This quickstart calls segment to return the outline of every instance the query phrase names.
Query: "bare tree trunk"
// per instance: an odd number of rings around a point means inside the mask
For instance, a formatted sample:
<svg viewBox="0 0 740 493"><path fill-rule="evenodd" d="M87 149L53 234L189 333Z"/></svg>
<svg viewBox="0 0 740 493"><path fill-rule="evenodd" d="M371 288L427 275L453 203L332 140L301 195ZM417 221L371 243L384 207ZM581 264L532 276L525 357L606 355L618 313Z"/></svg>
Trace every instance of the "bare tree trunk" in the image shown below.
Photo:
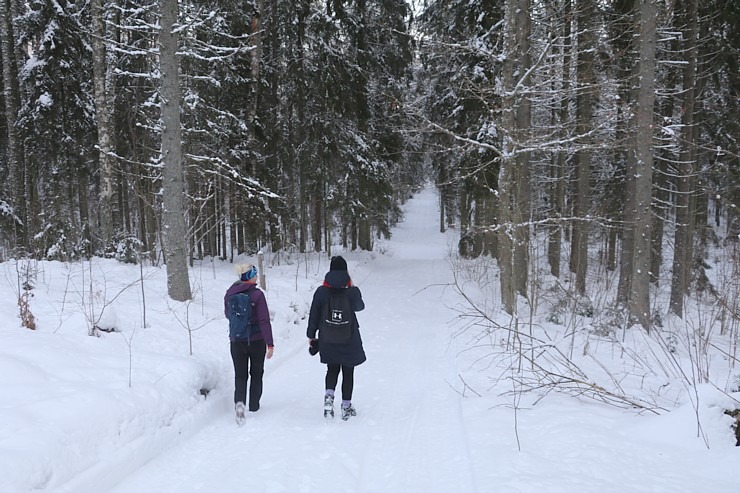
<svg viewBox="0 0 740 493"><path fill-rule="evenodd" d="M22 143L16 130L16 120L20 106L20 94L17 82L18 78L17 63L14 50L15 40L11 14L10 0L0 0L0 52L2 60L2 72L4 99L5 104L4 111L7 134L7 165L10 175L11 197L11 202L15 207L15 214L20 220L22 224L22 231L18 238L21 244L27 248L29 244L29 229L24 181L25 175L24 157Z"/></svg>
<svg viewBox="0 0 740 493"><path fill-rule="evenodd" d="M472 256L471 246L472 230L471 220L472 202L470 192L465 184L460 187L459 194L459 203L458 207L459 213L459 224L460 238L458 246L458 250L460 255L467 258ZM440 222L444 222L444 218L440 218Z"/></svg>
<svg viewBox="0 0 740 493"><path fill-rule="evenodd" d="M549 227L548 242L548 260L551 274L556 277L560 277L560 258L562 246L562 226L560 222L564 209L565 187L565 171L567 163L567 149L562 149L556 156L553 163L551 193L550 192L552 208L551 217L557 222ZM572 4L571 0L565 0L563 6L562 80L562 84L560 106L554 119L559 125L562 137L566 137L569 123L568 94L570 90L571 40L571 28Z"/></svg>
<svg viewBox="0 0 740 493"><path fill-rule="evenodd" d="M92 244L89 211L88 194L89 186L88 173L85 167L80 166L77 171L77 199L79 206L80 232L81 236L84 241L84 250L87 256L92 256L94 252L92 248Z"/></svg>
<svg viewBox="0 0 740 493"><path fill-rule="evenodd" d="M91 0L92 32L91 40L92 48L94 98L100 163L100 180L99 209L100 233L103 251L110 248L113 237L114 224L112 211L113 199L114 162L111 153L113 149L111 126L112 117L111 90L107 85L106 40L108 39L105 23L106 13L103 0Z"/></svg>
<svg viewBox="0 0 740 493"><path fill-rule="evenodd" d="M613 158L618 170L624 173L623 178L619 173L615 174L610 187L610 199L607 212L611 221L608 236L607 270L616 270L619 266L619 278L617 292L617 304L626 308L630 284L632 243L633 236L632 223L628 222L628 217L634 209L634 194L631 188L635 181L627 178L634 175L634 154L627 149L634 140L634 135L630 120L631 108L636 95L632 84L638 75L638 65L634 58L635 31L637 24L634 0L621 0L614 3L615 11L614 27L612 31L619 56L616 62L618 68L619 80L616 130L615 128L616 146ZM619 253L618 266L616 260Z"/></svg>
<svg viewBox="0 0 740 493"><path fill-rule="evenodd" d="M252 156L256 156L256 137L255 126L259 97L258 99L260 75L261 39L261 15L263 8L263 0L257 0L251 21L249 41L249 46L251 50L250 69L250 81L252 101L248 112L247 121L249 127L248 142L248 148ZM251 161L251 167L250 171L252 176L256 176L256 159L253 157Z"/></svg>
<svg viewBox="0 0 740 493"><path fill-rule="evenodd" d="M446 231L445 224L445 203L442 192L438 188L439 192L439 229L440 233L444 233Z"/></svg>
<svg viewBox="0 0 740 493"><path fill-rule="evenodd" d="M188 272L187 255L188 236L185 222L184 183L183 175L181 126L180 117L180 92L177 54L178 44L178 35L175 29L178 16L178 0L161 0L161 27L159 35L160 65L161 72L160 83L160 90L162 98L162 156L164 165L163 174L163 226L166 256L168 295L176 301L185 301L192 298Z"/></svg>
<svg viewBox="0 0 740 493"><path fill-rule="evenodd" d="M593 23L595 9L591 0L580 0L578 4L578 33L577 78L578 84L576 133L580 135L579 146L576 155L576 176L574 206L573 240L571 251L571 263L574 267L576 276L576 292L580 295L586 295L586 275L588 264L588 233L590 225L586 219L590 205L590 177L591 157L590 144L592 139L588 134L593 130L592 113L595 79L593 64L596 47Z"/></svg>
<svg viewBox="0 0 740 493"><path fill-rule="evenodd" d="M671 157L671 152L667 150L661 150L656 158L654 173L654 192L655 200L652 207L653 223L651 242L651 256L650 279L654 285L658 285L660 280L660 270L663 263L663 255L664 225L668 210L667 204L670 199L668 188L669 187L668 176L670 167L668 163ZM662 104L661 117L665 119L672 117L674 104L674 96L666 96L666 101ZM674 77L670 77L666 87L673 87L675 83Z"/></svg>
<svg viewBox="0 0 740 493"><path fill-rule="evenodd" d="M497 188L496 181L497 177L493 170L487 167L482 176L485 181L485 195L480 205L482 212L482 218L483 226L482 235L483 249L482 254L494 258L498 258L499 251L498 244L498 236L492 227L499 223L497 215L499 208L498 197L489 191Z"/></svg>
<svg viewBox="0 0 740 493"><path fill-rule="evenodd" d="M619 264L620 270L617 293L617 302L627 308L630 298L633 270L635 243L635 224L637 212L636 195L637 158L632 145L637 141L636 128L633 116L635 112L633 107L638 96L635 81L640 79L640 64L636 61L632 66L630 80L624 84L631 88L624 95L629 98L629 104L624 107L622 118L623 132L621 142L625 145L624 161L625 159L624 208L622 216L620 260ZM639 22L640 16L639 12L632 16L634 22L635 34L632 43L639 43ZM618 127L617 132L620 138Z"/></svg>
<svg viewBox="0 0 740 493"><path fill-rule="evenodd" d="M308 233L308 224L309 220L308 215L308 202L305 191L307 190L306 170L305 165L299 163L299 182L298 199L300 211L299 214L299 250L302 254L307 251Z"/></svg>
<svg viewBox="0 0 740 493"><path fill-rule="evenodd" d="M229 233L229 252L228 256L230 262L233 262L235 253L237 249L237 232L235 208L235 195L232 184L229 180L226 185L227 189L225 194L226 198L225 212L229 225L228 229Z"/></svg>
<svg viewBox="0 0 740 493"><path fill-rule="evenodd" d="M501 128L503 132L503 153L498 183L499 187L499 255L498 260L501 279L501 301L504 311L510 315L514 315L516 308L516 284L514 274L514 223L515 169L516 161L514 157L518 146L516 139L516 115L515 111L514 76L516 56L517 12L518 5L517 0L507 0L504 21L504 29L505 57L503 65L503 90Z"/></svg>
<svg viewBox="0 0 740 493"><path fill-rule="evenodd" d="M644 328L649 329L651 325L649 297L650 279L649 275L651 246L651 210L652 188L653 149L655 86L655 75L656 67L655 60L657 17L656 0L644 0L640 2L639 41L639 53L640 83L638 91L637 104L634 113L635 143L634 149L635 159L635 175L627 178L635 181L634 235L634 248L632 254L632 271L628 306L630 314L638 320Z"/></svg>
<svg viewBox="0 0 740 493"><path fill-rule="evenodd" d="M219 258L226 261L228 253L228 240L226 230L227 219L226 210L226 202L225 198L227 192L225 186L225 181L222 177L218 177L216 181L217 183L217 226L218 232Z"/></svg>
<svg viewBox="0 0 740 493"><path fill-rule="evenodd" d="M684 296L688 292L692 262L692 241L694 234L691 217L691 195L695 193L693 176L694 172L695 144L694 114L696 101L697 36L697 16L698 4L697 0L690 0L686 6L684 18L684 52L687 58L683 73L683 87L684 93L681 138L682 147L679 157L679 169L676 196L676 228L670 302L670 310L679 317L683 317L683 308Z"/></svg>
<svg viewBox="0 0 740 493"><path fill-rule="evenodd" d="M313 217L312 236L314 251L319 252L321 251L322 243L322 229L323 207L324 208L322 186L317 186L317 192L313 200Z"/></svg>
<svg viewBox="0 0 740 493"><path fill-rule="evenodd" d="M445 211L447 199L447 190L449 186L449 181L447 173L447 163L441 162L437 176L437 187L439 195L439 229L440 233L444 233L446 230L445 215Z"/></svg>
<svg viewBox="0 0 740 493"><path fill-rule="evenodd" d="M515 183L512 215L514 222L514 280L517 292L524 297L528 296L527 287L528 283L531 210L530 187L530 152L517 152L516 157L516 163L514 177ZM530 6L530 0L518 0L518 7L516 13L516 50L518 62L518 75L523 78L531 66L531 61L529 37L531 33ZM520 143L528 141L530 137L531 119L531 103L529 95L525 94L519 97L516 113L516 135ZM516 85L526 85L527 80L521 80Z"/></svg>

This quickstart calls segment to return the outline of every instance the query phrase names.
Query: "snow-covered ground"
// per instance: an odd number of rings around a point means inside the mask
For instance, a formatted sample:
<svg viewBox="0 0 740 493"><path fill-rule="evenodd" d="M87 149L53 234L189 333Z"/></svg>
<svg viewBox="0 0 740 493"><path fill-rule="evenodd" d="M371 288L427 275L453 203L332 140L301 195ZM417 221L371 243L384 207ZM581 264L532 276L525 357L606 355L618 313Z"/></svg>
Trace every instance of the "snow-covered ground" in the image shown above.
<svg viewBox="0 0 740 493"><path fill-rule="evenodd" d="M640 412L553 393L540 400L531 394L509 393L505 376L460 327L459 315L467 309L451 285L454 233L439 234L436 193L427 188L407 204L405 220L393 232L393 240L379 243L378 253L343 252L355 284L361 288L367 308L358 315L368 361L356 369L354 402L359 415L348 421L326 421L322 415L324 366L306 351L305 320L312 294L328 267L328 259L310 255L267 259L267 293L276 341L275 357L267 361L261 411L248 414L245 426L237 428L233 415L233 381L222 295L236 277L230 263L202 262L190 271L195 296L191 303L176 303L167 299L165 269L98 260L81 264L10 262L0 265L5 274L0 290L5 317L0 324L0 493L41 491L85 493L200 492L451 492L552 493L601 492L740 493L740 447L735 447L730 418L722 413L740 398L702 385L695 394L677 391L669 413ZM21 329L16 301L24 279L33 285L30 305L38 330ZM117 332L88 337L88 326L97 319L101 328L115 327ZM624 385L640 385L625 377Z"/></svg>

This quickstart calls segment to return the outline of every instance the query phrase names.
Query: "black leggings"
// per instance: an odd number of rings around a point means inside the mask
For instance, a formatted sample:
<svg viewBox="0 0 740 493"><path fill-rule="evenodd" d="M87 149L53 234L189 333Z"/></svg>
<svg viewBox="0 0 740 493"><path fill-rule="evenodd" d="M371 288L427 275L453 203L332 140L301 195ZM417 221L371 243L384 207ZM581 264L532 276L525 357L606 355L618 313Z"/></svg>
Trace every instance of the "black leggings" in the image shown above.
<svg viewBox="0 0 740 493"><path fill-rule="evenodd" d="M342 376L342 399L347 401L351 400L353 391L353 377L354 367L336 364L327 364L327 371L325 379L325 383L326 389L335 390L338 382L339 374L341 368Z"/></svg>
<svg viewBox="0 0 740 493"><path fill-rule="evenodd" d="M234 403L241 402L246 403L247 381L251 375L251 380L249 388L249 398L248 407L250 411L257 411L260 406L260 399L262 394L263 386L264 363L266 354L266 344L264 340L255 340L250 343L242 342L232 342L230 347L235 373L235 382Z"/></svg>

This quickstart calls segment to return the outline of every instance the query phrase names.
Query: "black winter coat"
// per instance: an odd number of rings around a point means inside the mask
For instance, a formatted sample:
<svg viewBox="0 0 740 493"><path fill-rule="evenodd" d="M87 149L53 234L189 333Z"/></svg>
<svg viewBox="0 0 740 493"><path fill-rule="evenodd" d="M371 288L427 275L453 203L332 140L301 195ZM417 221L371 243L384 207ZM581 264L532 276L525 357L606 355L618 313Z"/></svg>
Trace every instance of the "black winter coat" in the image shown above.
<svg viewBox="0 0 740 493"><path fill-rule="evenodd" d="M349 343L343 344L335 344L322 341L320 331L318 337L321 362L327 364L338 364L346 366L356 366L366 361L366 356L364 351L357 318L355 312L363 310L365 306L359 288L351 285L350 277L347 271L329 271L325 277L324 284L315 291L310 311L308 324L307 335L309 339L316 339L323 307L328 302L331 289L347 289L351 307L353 311L352 318L352 332Z"/></svg>

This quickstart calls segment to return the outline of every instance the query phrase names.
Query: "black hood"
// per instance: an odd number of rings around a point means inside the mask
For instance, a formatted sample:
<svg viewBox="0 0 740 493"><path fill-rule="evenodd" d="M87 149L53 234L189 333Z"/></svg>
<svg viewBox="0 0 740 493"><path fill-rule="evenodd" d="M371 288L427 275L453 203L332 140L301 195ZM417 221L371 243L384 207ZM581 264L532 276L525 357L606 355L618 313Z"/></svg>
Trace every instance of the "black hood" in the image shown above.
<svg viewBox="0 0 740 493"><path fill-rule="evenodd" d="M326 286L333 288L344 288L350 286L351 279L347 271L341 271L337 270L335 271L329 271L326 275L324 281Z"/></svg>

